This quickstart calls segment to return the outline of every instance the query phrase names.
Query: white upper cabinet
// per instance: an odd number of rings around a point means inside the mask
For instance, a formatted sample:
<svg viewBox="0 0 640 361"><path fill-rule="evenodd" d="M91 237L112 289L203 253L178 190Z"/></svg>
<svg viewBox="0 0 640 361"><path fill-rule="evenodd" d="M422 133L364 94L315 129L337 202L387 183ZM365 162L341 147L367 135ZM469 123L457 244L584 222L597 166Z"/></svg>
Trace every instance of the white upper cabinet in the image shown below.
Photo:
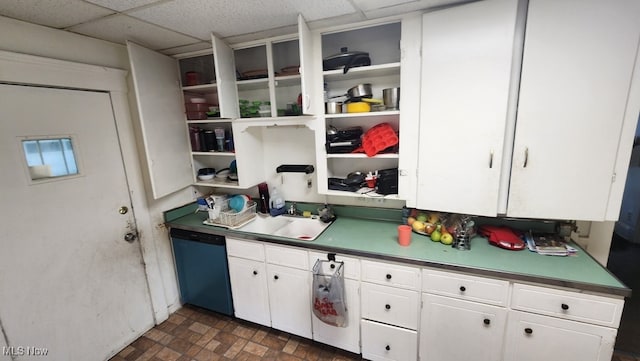
<svg viewBox="0 0 640 361"><path fill-rule="evenodd" d="M513 123L514 119L508 117L509 96L511 81L518 2L507 0L487 0L423 14L422 43L422 62L418 165L417 207L451 212L493 216L497 215L500 180L502 169L502 162L505 155L505 131L508 122Z"/></svg>
<svg viewBox="0 0 640 361"><path fill-rule="evenodd" d="M212 35L212 40L214 56L216 82L218 90L218 97L220 112L220 117L233 119L239 117L238 98L235 81L236 81L234 58L232 49L225 43L216 37Z"/></svg>
<svg viewBox="0 0 640 361"><path fill-rule="evenodd" d="M563 0L531 0L529 4L514 149L509 201L507 215L517 217L596 220L604 220L614 177L614 173L636 57L640 30L640 1ZM638 114L637 103L631 116L635 122ZM615 181L624 182L624 175L618 174ZM628 165L628 159L617 159L623 162Z"/></svg>
<svg viewBox="0 0 640 361"><path fill-rule="evenodd" d="M154 199L160 198L190 185L193 181L190 156L190 148L186 131L183 98L177 63L175 59L150 50L131 42L127 42L129 56L146 159L147 171Z"/></svg>

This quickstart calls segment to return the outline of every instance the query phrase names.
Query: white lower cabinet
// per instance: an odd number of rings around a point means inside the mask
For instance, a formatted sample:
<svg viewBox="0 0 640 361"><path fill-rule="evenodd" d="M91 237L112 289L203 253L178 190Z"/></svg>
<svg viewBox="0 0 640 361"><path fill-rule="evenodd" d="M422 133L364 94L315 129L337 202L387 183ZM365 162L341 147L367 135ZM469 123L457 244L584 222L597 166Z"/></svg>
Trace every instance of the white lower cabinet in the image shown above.
<svg viewBox="0 0 640 361"><path fill-rule="evenodd" d="M362 358L370 360L416 360L418 336L417 331L398 327L368 320L361 320L362 338Z"/></svg>
<svg viewBox="0 0 640 361"><path fill-rule="evenodd" d="M311 294L308 272L304 270L297 269L275 265L267 264L269 300L272 327L287 332L307 338L312 338L311 315Z"/></svg>
<svg viewBox="0 0 640 361"><path fill-rule="evenodd" d="M419 354L420 360L439 361L464 361L468 360L483 361L495 361L501 359L503 341L507 316L507 308L500 307L435 295L423 293L422 298L423 305L421 317Z"/></svg>
<svg viewBox="0 0 640 361"><path fill-rule="evenodd" d="M343 262L343 271L348 322L346 327L336 327L325 323L312 314L313 340L323 343L358 354L361 352L360 347L360 260L356 258L335 255L336 262L328 262L323 264L325 267L321 270L325 274L332 274L338 268L338 262ZM317 260L327 260L327 253L309 251L309 264L311 272L314 265Z"/></svg>
<svg viewBox="0 0 640 361"><path fill-rule="evenodd" d="M264 262L228 256L228 263L235 316L242 319L267 326L271 326L271 321L269 307L269 300L266 275L266 270Z"/></svg>
<svg viewBox="0 0 640 361"><path fill-rule="evenodd" d="M609 361L612 357L617 330L610 328L545 316L516 311L511 311L509 315L505 344L504 361L562 360L567 361Z"/></svg>

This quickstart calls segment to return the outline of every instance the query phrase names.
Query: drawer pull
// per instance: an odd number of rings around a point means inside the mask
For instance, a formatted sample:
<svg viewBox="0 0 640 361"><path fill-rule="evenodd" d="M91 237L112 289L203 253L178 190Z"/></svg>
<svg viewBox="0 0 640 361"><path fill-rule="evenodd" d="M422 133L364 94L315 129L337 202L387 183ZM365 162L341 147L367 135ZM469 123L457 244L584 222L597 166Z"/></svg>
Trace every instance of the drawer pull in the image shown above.
<svg viewBox="0 0 640 361"><path fill-rule="evenodd" d="M563 303L564 304L561 304L562 311L563 310L567 310L569 309L569 305Z"/></svg>
<svg viewBox="0 0 640 361"><path fill-rule="evenodd" d="M386 345L385 349L388 351L390 351L390 349L391 349L389 345Z"/></svg>
<svg viewBox="0 0 640 361"><path fill-rule="evenodd" d="M483 323L486 325L490 325L491 322L490 319L486 318L483 320Z"/></svg>
<svg viewBox="0 0 640 361"><path fill-rule="evenodd" d="M531 333L532 335L533 331L531 328L525 328L524 331L525 333L530 335Z"/></svg>
<svg viewBox="0 0 640 361"><path fill-rule="evenodd" d="M274 279L277 280L279 279L279 276L278 275L274 275Z"/></svg>
<svg viewBox="0 0 640 361"><path fill-rule="evenodd" d="M253 272L253 275L257 275L258 273L255 269Z"/></svg>
<svg viewBox="0 0 640 361"><path fill-rule="evenodd" d="M335 269L336 265L335 267L335 264L331 264L330 267L331 269Z"/></svg>
<svg viewBox="0 0 640 361"><path fill-rule="evenodd" d="M387 280L391 280L392 276L391 274L386 274L386 278Z"/></svg>
<svg viewBox="0 0 640 361"><path fill-rule="evenodd" d="M464 286L460 286L459 290L462 292L465 292L466 291L466 287Z"/></svg>
<svg viewBox="0 0 640 361"><path fill-rule="evenodd" d="M391 306L388 304L386 304L385 307L386 310L390 310Z"/></svg>

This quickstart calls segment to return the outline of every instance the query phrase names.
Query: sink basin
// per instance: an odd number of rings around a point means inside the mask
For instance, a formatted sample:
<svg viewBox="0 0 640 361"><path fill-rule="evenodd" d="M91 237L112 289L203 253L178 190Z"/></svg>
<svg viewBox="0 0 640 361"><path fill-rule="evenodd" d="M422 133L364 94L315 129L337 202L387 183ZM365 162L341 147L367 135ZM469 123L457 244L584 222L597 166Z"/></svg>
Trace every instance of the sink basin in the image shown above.
<svg viewBox="0 0 640 361"><path fill-rule="evenodd" d="M238 230L245 232L264 234L272 234L278 229L288 224L289 224L290 220L286 218L282 217L274 217L257 215L254 220L243 226Z"/></svg>
<svg viewBox="0 0 640 361"><path fill-rule="evenodd" d="M316 239L331 223L325 223L316 218L302 218L283 216L273 217L257 215L254 220L238 229L240 231L253 233L273 235L276 236L301 240L312 241Z"/></svg>
<svg viewBox="0 0 640 361"><path fill-rule="evenodd" d="M306 218L292 218L290 223L276 230L273 235L289 238L295 238L295 239L311 241L315 240L331 223L324 223L318 219Z"/></svg>

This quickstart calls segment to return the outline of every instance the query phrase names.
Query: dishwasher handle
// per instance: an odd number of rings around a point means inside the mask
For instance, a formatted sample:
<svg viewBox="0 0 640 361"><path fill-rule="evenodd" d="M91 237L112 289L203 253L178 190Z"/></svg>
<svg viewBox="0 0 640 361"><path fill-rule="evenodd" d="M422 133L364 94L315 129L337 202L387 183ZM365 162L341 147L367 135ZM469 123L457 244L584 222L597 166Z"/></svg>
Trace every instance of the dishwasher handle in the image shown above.
<svg viewBox="0 0 640 361"><path fill-rule="evenodd" d="M198 242L210 244L215 245L225 245L225 237L220 235L211 234L193 231L172 228L170 232L171 239L180 239Z"/></svg>

